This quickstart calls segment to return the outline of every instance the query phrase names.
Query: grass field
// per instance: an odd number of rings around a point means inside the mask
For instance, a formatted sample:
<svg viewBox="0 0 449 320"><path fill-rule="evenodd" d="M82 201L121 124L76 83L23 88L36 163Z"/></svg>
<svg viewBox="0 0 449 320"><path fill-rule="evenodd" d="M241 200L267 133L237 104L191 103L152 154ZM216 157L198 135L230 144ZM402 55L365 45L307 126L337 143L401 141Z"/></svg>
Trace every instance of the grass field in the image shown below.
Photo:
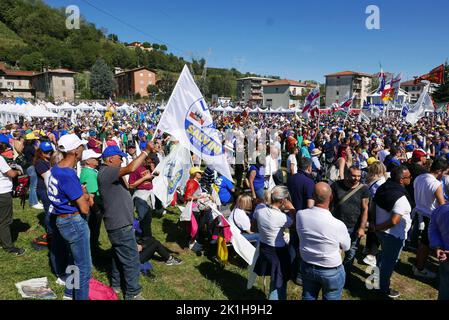
<svg viewBox="0 0 449 320"><path fill-rule="evenodd" d="M246 291L247 270L244 262L230 250L230 262L224 267L214 261L211 254L198 256L189 250L183 249L185 239L183 231L177 226L178 214L170 213L163 216L156 216L153 220L153 235L185 262L178 266L167 266L160 260L153 260L155 280L141 276L142 294L147 299L159 299L216 300L265 299L266 295L263 290L263 280L259 277L254 288ZM21 299L14 284L20 281L45 276L49 278L50 287L57 293L58 298L62 298L63 288L55 284L56 279L50 271L47 251L36 251L31 246L31 240L44 232L42 225L43 212L27 208L23 211L15 199L14 209L13 237L17 240L16 245L26 249L26 253L19 257L11 256L0 249L0 269L2 275L0 279L0 299ZM436 299L438 280L417 280L412 273L412 263L414 259L414 254L403 251L392 280L392 287L401 292L401 299L425 300ZM374 299L379 298L365 287L366 266L358 264L356 260L354 271L355 278L351 290L344 290L343 300ZM101 235L102 258L94 258L93 277L109 285L107 274L109 268L110 258L109 243L104 228ZM302 288L289 281L288 288L288 299L296 300L300 299ZM437 272L437 263L433 259L428 266L432 271ZM267 285L270 279L266 279ZM359 252L358 258L362 257Z"/></svg>

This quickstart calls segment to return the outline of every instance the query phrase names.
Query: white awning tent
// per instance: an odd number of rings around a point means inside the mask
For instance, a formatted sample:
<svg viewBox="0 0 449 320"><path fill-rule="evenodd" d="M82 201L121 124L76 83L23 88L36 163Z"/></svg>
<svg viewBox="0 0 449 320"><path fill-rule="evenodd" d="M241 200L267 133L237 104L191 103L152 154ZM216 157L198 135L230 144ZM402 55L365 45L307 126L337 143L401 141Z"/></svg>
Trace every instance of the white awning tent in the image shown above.
<svg viewBox="0 0 449 320"><path fill-rule="evenodd" d="M211 109L211 111L222 112L225 110L221 105L213 109Z"/></svg>
<svg viewBox="0 0 449 320"><path fill-rule="evenodd" d="M19 121L19 117L24 117L28 119L37 118L55 118L60 117L56 113L46 110L44 106L38 105L33 105L28 103L23 105L15 104L0 104L0 124L3 125Z"/></svg>

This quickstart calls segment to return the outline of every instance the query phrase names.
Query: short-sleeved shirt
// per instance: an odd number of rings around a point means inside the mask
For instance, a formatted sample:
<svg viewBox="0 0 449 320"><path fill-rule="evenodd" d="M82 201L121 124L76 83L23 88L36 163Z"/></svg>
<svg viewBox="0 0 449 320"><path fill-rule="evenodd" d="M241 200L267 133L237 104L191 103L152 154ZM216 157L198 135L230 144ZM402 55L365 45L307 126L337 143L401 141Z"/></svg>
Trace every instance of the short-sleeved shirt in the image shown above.
<svg viewBox="0 0 449 320"><path fill-rule="evenodd" d="M83 192L80 181L77 176L76 170L72 168L62 168L57 165L55 165L51 170L48 189L48 196L53 208L51 213L57 215L74 213L79 211L74 202L82 196Z"/></svg>
<svg viewBox="0 0 449 320"><path fill-rule="evenodd" d="M130 185L134 183L138 180L145 176L147 173L151 173L149 169L142 165L135 170L135 171L131 173L129 177L129 181L128 181ZM142 182L139 186L136 187L137 190L152 190L153 186L151 182L147 180L147 181Z"/></svg>
<svg viewBox="0 0 449 320"><path fill-rule="evenodd" d="M220 176L215 179L215 184L219 189L218 194L223 205L225 205L232 201L232 196L231 192L234 188L233 184L230 180L223 176Z"/></svg>
<svg viewBox="0 0 449 320"><path fill-rule="evenodd" d="M89 138L88 141L88 148L91 149L97 153L102 153L100 147L97 146L97 140L93 138Z"/></svg>
<svg viewBox="0 0 449 320"><path fill-rule="evenodd" d="M120 167L116 167L102 166L99 171L98 176L98 184L104 207L104 221L106 230L111 231L119 229L133 224L134 207L131 195L127 189L121 177L119 177Z"/></svg>
<svg viewBox="0 0 449 320"><path fill-rule="evenodd" d="M5 159L1 156L0 157L0 194L3 194L11 192L13 187L12 180L12 179L7 176L6 173L11 170Z"/></svg>
<svg viewBox="0 0 449 320"><path fill-rule="evenodd" d="M338 219L344 222L348 229L352 229L357 226L360 222L361 215L362 211L362 199L369 199L370 195L368 187L364 185L354 194L341 205L336 208L337 204L348 194L353 190L349 187L347 187L343 180L335 182L331 186L333 194L333 207L332 214Z"/></svg>
<svg viewBox="0 0 449 320"><path fill-rule="evenodd" d="M264 166L256 167L258 166L252 165L251 164L249 171L255 171L256 173L254 180L254 189L256 190L263 189L264 187L265 174L265 170Z"/></svg>
<svg viewBox="0 0 449 320"><path fill-rule="evenodd" d="M435 195L435 193L442 184L430 173L426 173L419 176L415 179L414 184L414 195L416 207L416 210L425 216L430 218L433 210L437 209L437 201Z"/></svg>
<svg viewBox="0 0 449 320"><path fill-rule="evenodd" d="M94 202L98 204L101 204L101 199L99 190L98 185L97 176L98 178L98 171L95 169L88 167L84 167L81 169L80 180L81 184L86 184L86 188L88 193L94 195Z"/></svg>
<svg viewBox="0 0 449 320"><path fill-rule="evenodd" d="M235 208L231 213L228 219L229 223L233 224L234 225L241 231L247 231L251 229L251 221L249 217L244 210L237 208Z"/></svg>
<svg viewBox="0 0 449 320"><path fill-rule="evenodd" d="M274 247L283 247L287 244L284 239L284 230L290 227L293 221L290 216L286 214L275 208L271 208L266 206L258 206L255 211L253 217L257 222L260 239L261 242L269 246Z"/></svg>
<svg viewBox="0 0 449 320"><path fill-rule="evenodd" d="M37 185L37 189L43 190L47 190L44 179L41 175L50 170L50 163L47 161L43 159L38 159L40 160L37 160L34 166L35 166L35 170L37 174L38 180Z"/></svg>
<svg viewBox="0 0 449 320"><path fill-rule="evenodd" d="M411 219L410 215L411 211L411 207L409 202L406 196L403 196L397 200L390 213L376 205L376 224L382 224L387 221L391 219L392 214L397 214L401 216L401 219L398 224L389 229L385 230L384 232L402 240L405 240L407 237L407 233L411 226Z"/></svg>
<svg viewBox="0 0 449 320"><path fill-rule="evenodd" d="M298 169L297 166L297 162L296 155L292 154L290 154L287 160L287 173L291 175L292 175L296 174ZM292 163L294 166L294 172L290 172L292 171L290 169Z"/></svg>
<svg viewBox="0 0 449 320"><path fill-rule="evenodd" d="M303 210L307 208L307 200L313 199L313 196L315 184L311 176L304 171L300 170L297 174L290 176L287 181L287 186L290 193L292 199L292 203L296 211Z"/></svg>

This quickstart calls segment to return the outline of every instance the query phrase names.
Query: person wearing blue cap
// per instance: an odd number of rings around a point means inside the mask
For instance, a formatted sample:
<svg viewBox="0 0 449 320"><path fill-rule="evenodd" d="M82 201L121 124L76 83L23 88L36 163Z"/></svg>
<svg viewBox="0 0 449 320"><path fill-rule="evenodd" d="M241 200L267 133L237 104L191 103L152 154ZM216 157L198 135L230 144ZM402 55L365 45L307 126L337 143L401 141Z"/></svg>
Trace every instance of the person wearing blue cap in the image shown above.
<svg viewBox="0 0 449 320"><path fill-rule="evenodd" d="M121 167L123 158L128 156L116 146L110 146L105 149L102 155L104 164L100 169L98 175L98 184L104 207L104 223L112 248L113 259L111 275L111 285L116 292L120 292L122 283L124 283L124 296L126 300L143 300L141 293L141 287L139 283L140 268L139 253L137 249L137 243L133 226L134 218L134 206L132 198L122 177L130 174L143 164L149 153L153 152L154 146L151 141L137 158L132 161L125 167Z"/></svg>
<svg viewBox="0 0 449 320"><path fill-rule="evenodd" d="M53 151L53 147L51 143L47 141L43 141L40 145L36 153L33 165L34 165L37 175L37 185L36 190L38 198L42 203L44 208L45 214L44 222L47 234L41 237L41 240L47 240L47 238L51 236L53 232L50 223L50 213L49 208L51 203L48 197L47 192L48 178L49 180L51 166L50 165L50 159Z"/></svg>

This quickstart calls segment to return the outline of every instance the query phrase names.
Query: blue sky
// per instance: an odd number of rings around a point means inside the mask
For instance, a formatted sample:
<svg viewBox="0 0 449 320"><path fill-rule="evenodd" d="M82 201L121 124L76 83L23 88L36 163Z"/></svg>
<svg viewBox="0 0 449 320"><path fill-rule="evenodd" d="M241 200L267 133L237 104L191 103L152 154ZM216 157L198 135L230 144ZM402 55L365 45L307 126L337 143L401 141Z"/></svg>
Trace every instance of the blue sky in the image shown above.
<svg viewBox="0 0 449 320"><path fill-rule="evenodd" d="M262 1L246 0L126 0L44 0L51 6L60 7L74 4L80 7L81 14L96 25L118 35L121 42L144 41L166 44L171 52L186 59L205 57L211 67L234 67L243 72L252 72L264 75L278 75L286 79L324 81L325 74L346 70L373 73L378 72L380 61L386 71L397 73L402 72L405 80L429 71L449 58L449 1L445 0L317 0L311 1L295 0ZM367 5L376 4L380 10L380 30L367 30L364 24L369 15L365 13ZM113 17L123 20L144 33L141 33L122 23ZM101 11L107 11L111 16Z"/></svg>

